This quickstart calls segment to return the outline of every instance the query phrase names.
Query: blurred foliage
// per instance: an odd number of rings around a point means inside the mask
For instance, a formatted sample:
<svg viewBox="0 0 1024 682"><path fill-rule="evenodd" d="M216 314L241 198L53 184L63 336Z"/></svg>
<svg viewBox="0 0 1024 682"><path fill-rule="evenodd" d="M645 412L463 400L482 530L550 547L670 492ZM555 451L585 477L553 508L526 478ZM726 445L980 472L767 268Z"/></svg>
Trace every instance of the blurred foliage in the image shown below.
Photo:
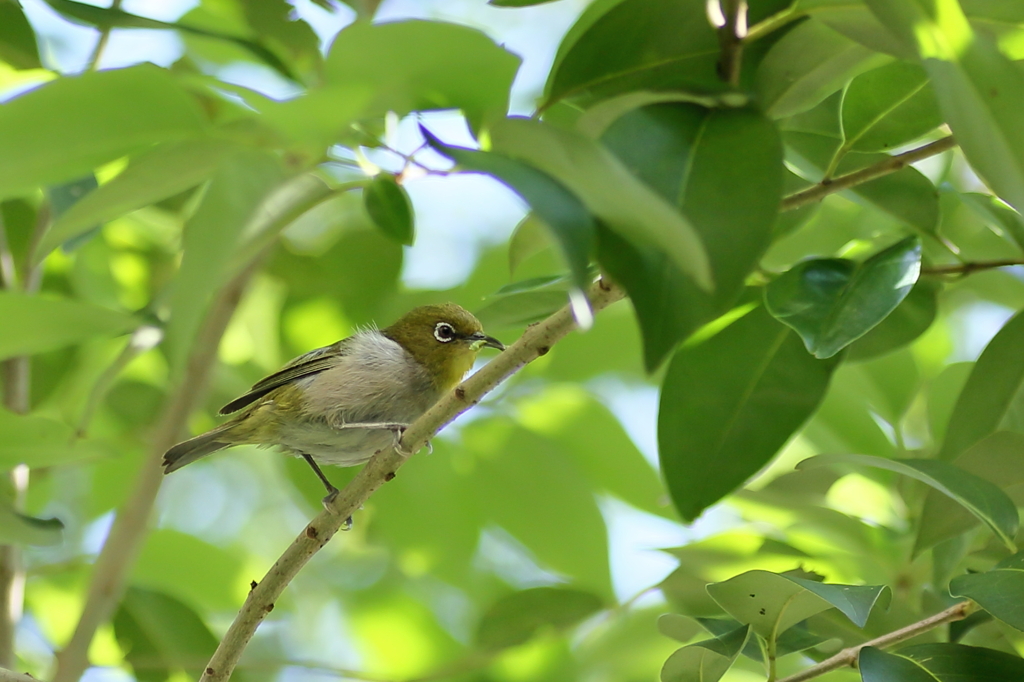
<svg viewBox="0 0 1024 682"><path fill-rule="evenodd" d="M105 36L85 74L57 73L44 35L15 0L0 0L0 353L5 408L0 413L0 541L20 547L27 583L13 666L45 680L76 625L110 521L130 495L156 425L179 392L204 391L181 436L214 426L218 408L293 356L344 337L361 325L387 324L415 304L453 300L478 313L488 331L511 343L525 327L571 302L580 321L589 317L580 291L601 271L630 295L520 372L408 463L292 583L244 654L238 679L751 681L778 679L970 598L974 614L948 627L927 628L895 649L864 648L858 669L825 671L823 681L1024 680L1024 570L1018 514L1024 491L1024 316L1024 117L1024 4L1007 0L757 0L750 3L737 82L721 78L717 63L735 46L723 15L747 3L607 0L590 3L561 40L531 120L506 115L520 58L471 25L421 20L372 23L377 1L322 2L303 14L283 0L200 0L176 21L150 19L145 2L104 8L67 0L46 0L57 16ZM301 462L245 445L189 467L164 481L153 523L131 563L120 604L92 640L90 674L157 682L196 678L248 591L318 508L322 488ZM485 199L462 207L495 235L455 235L466 274L441 272L437 289L411 285L410 260L451 264L436 214L461 172L481 174L519 196L529 212L519 225L493 226ZM181 385L217 292L254 261L259 265L222 337L208 388ZM107 32L175 31L183 53L171 67L98 68ZM881 163L893 171L807 202L798 193ZM959 146L910 166L891 164L891 156L953 133ZM501 16L543 21L543 0L490 0ZM228 67L241 67L294 94L280 100L229 77ZM628 542L666 527L685 544L634 552ZM321 46L309 16L359 17Z"/></svg>

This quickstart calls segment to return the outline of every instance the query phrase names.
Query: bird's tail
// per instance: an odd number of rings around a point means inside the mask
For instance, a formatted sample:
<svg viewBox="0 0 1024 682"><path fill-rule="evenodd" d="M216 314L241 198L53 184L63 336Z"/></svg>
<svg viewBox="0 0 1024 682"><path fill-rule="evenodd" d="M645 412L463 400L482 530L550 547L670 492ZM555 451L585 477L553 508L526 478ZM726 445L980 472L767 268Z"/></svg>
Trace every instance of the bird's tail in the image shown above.
<svg viewBox="0 0 1024 682"><path fill-rule="evenodd" d="M196 460L234 444L227 436L227 431L233 425L229 422L216 428L171 447L164 455L162 463L165 475L171 473Z"/></svg>

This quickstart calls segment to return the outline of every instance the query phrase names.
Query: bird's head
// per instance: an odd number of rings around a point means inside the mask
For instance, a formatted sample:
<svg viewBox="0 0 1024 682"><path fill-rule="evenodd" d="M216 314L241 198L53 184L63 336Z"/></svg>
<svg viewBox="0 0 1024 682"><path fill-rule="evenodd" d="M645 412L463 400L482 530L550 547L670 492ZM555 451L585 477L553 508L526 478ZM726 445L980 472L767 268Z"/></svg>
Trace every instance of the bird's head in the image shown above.
<svg viewBox="0 0 1024 682"><path fill-rule="evenodd" d="M453 303L430 305L414 308L393 324L382 331L384 335L398 343L426 368L438 388L445 391L454 387L472 366L480 349L486 347L504 350L504 345L498 340L483 333L481 323L470 312Z"/></svg>

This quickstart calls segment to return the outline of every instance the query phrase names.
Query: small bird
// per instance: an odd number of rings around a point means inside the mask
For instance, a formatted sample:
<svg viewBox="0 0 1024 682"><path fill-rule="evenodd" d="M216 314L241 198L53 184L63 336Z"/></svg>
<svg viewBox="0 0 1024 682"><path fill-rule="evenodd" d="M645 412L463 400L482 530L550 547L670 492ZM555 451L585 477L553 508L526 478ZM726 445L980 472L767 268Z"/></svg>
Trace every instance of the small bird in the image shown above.
<svg viewBox="0 0 1024 682"><path fill-rule="evenodd" d="M237 414L214 429L171 447L162 458L165 475L200 458L233 445L246 444L277 447L306 460L327 489L326 505L338 492L317 464L351 466L363 463L379 451L395 443L407 426L462 380L483 346L503 350L503 343L483 333L481 323L463 307L451 303L416 307L386 329L364 329L345 339L299 356L275 373L256 383L249 392L220 408L220 415Z"/></svg>

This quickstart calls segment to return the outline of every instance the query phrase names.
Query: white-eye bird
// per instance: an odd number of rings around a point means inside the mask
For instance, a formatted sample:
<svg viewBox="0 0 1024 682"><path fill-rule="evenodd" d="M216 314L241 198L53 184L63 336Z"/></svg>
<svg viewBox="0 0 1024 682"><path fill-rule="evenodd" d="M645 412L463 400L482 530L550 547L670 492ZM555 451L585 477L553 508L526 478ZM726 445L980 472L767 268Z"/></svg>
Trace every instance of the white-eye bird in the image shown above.
<svg viewBox="0 0 1024 682"><path fill-rule="evenodd" d="M364 329L345 339L299 356L275 373L256 383L249 392L220 409L221 415L236 413L230 420L205 433L169 448L162 461L166 475L213 452L238 444L276 446L307 461L329 491L325 502L338 493L317 464L351 466L363 463L379 451L392 445L407 425L424 413L444 394L456 386L472 366L481 347L505 350L500 341L483 333L481 323L463 307L451 303L416 307L386 329Z"/></svg>

